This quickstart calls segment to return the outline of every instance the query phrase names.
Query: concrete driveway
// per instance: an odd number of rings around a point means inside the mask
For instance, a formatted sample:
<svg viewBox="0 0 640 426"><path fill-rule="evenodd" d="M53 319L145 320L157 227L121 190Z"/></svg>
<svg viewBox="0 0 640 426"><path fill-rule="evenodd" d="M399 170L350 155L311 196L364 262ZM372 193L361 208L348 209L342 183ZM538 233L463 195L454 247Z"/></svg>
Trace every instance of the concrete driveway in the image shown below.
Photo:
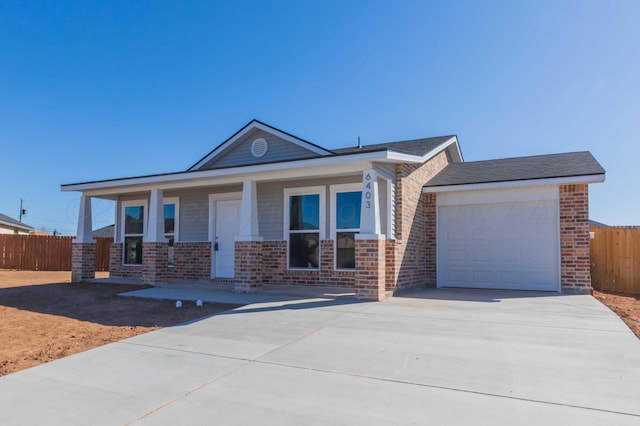
<svg viewBox="0 0 640 426"><path fill-rule="evenodd" d="M381 424L506 425L521 424L640 425L640 342L613 313L590 296L563 296L520 292L461 290L427 290L379 303L359 303L353 300L300 299L257 303L191 324L160 330L0 378L0 416L2 424L239 424Z"/></svg>

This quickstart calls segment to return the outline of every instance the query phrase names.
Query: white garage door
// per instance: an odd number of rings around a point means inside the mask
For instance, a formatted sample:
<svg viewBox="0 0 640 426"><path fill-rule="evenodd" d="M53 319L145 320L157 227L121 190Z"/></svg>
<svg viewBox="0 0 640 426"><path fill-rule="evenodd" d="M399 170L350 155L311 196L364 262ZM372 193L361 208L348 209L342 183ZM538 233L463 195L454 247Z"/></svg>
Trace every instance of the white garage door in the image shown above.
<svg viewBox="0 0 640 426"><path fill-rule="evenodd" d="M486 204L444 205L438 207L438 284L442 287L459 287L559 291L559 242L558 209L556 200L535 200L533 201L499 202Z"/></svg>

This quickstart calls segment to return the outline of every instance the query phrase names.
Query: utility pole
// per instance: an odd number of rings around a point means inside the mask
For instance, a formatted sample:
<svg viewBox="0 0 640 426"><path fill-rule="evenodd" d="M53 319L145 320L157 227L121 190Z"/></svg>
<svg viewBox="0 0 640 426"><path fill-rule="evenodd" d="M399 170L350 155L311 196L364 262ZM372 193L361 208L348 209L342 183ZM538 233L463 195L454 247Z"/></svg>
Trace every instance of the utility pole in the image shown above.
<svg viewBox="0 0 640 426"><path fill-rule="evenodd" d="M22 219L23 215L26 215L26 209L23 208L23 200L21 197L20 202L20 209L19 218L19 222L22 223Z"/></svg>

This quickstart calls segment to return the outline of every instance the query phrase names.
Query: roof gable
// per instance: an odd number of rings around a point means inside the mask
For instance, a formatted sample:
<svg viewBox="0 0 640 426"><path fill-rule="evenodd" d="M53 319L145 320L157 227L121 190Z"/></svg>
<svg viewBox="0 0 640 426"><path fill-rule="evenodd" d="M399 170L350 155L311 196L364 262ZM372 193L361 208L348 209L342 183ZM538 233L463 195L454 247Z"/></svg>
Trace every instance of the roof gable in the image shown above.
<svg viewBox="0 0 640 426"><path fill-rule="evenodd" d="M265 124L257 120L253 120L187 170L204 170L214 168L258 164L331 155L331 152L314 144Z"/></svg>

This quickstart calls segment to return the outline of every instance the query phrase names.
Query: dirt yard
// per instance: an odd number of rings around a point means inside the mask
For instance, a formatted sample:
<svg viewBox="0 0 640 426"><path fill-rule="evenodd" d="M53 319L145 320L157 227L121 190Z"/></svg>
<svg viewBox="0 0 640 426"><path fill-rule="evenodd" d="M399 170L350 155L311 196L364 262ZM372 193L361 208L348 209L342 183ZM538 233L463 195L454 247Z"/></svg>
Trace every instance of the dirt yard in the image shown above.
<svg viewBox="0 0 640 426"><path fill-rule="evenodd" d="M594 291L594 297L608 307L620 317L634 333L640 340L640 295L634 295L610 293L600 292Z"/></svg>
<svg viewBox="0 0 640 426"><path fill-rule="evenodd" d="M186 302L180 310L175 307L175 302L116 296L117 293L140 289L141 286L105 284L70 284L70 272L0 271L0 376L8 374L109 343L231 309L235 305L206 303L201 308ZM106 277L109 273L98 273L98 277Z"/></svg>

